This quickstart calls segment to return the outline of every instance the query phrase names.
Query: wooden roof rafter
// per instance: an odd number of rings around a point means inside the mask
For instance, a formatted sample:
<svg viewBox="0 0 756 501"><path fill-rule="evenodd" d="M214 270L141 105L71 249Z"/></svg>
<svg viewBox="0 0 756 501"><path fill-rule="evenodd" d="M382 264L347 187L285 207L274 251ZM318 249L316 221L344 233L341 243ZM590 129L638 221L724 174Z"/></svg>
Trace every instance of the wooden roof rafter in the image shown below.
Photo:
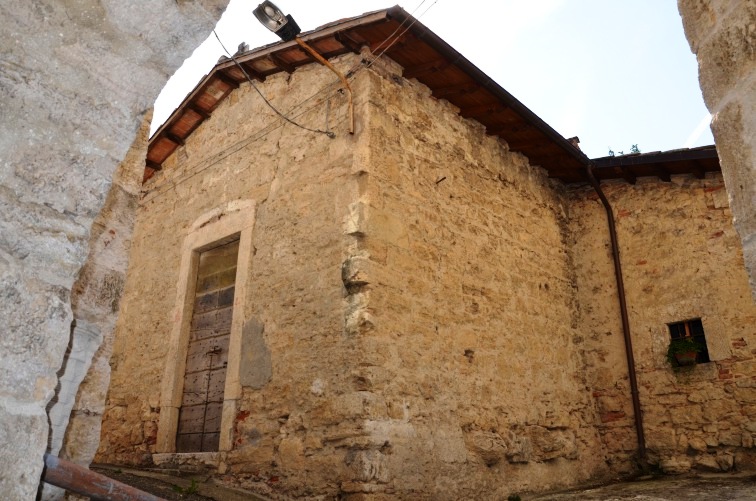
<svg viewBox="0 0 756 501"><path fill-rule="evenodd" d="M628 166L621 166L620 170L622 178L631 185L635 185L637 181L637 177L633 171L632 167Z"/></svg>
<svg viewBox="0 0 756 501"><path fill-rule="evenodd" d="M179 146L184 146L185 143L184 140L173 133L167 130L164 134L165 138Z"/></svg>
<svg viewBox="0 0 756 501"><path fill-rule="evenodd" d="M410 68L405 68L403 74L404 77L409 79L418 77L430 72L441 71L451 65L451 63L443 58L439 58Z"/></svg>
<svg viewBox="0 0 756 501"><path fill-rule="evenodd" d="M704 179L705 175L706 169L702 162L698 159L692 161L691 171L697 179Z"/></svg>
<svg viewBox="0 0 756 501"><path fill-rule="evenodd" d="M476 92L481 89L478 85L468 82L464 82L438 88L433 90L433 95L438 99L445 99L449 97L456 97Z"/></svg>
<svg viewBox="0 0 756 501"><path fill-rule="evenodd" d="M279 68L289 74L293 73L295 71L296 67L292 64L286 61L280 56L274 53L273 53L266 55L276 67Z"/></svg>
<svg viewBox="0 0 756 501"><path fill-rule="evenodd" d="M162 165L149 159L146 159L146 166L150 168L155 171L159 171L162 170Z"/></svg>
<svg viewBox="0 0 756 501"><path fill-rule="evenodd" d="M344 32L337 32L334 36L337 41L345 48L356 54L360 53L362 47L368 45L367 43L361 43L351 37L348 33Z"/></svg>
<svg viewBox="0 0 756 501"><path fill-rule="evenodd" d="M239 63L244 69L250 78L254 78L256 80L261 83L266 80L266 76L255 67L253 61L244 61Z"/></svg>
<svg viewBox="0 0 756 501"><path fill-rule="evenodd" d="M653 165L652 169L655 174L660 179L665 182L671 182L671 175L669 171L660 165Z"/></svg>
<svg viewBox="0 0 756 501"><path fill-rule="evenodd" d="M211 114L211 112L205 110L200 107L195 103L188 103L187 108L189 110L200 116L203 120L206 120L210 118Z"/></svg>
<svg viewBox="0 0 756 501"><path fill-rule="evenodd" d="M459 110L461 115L466 118L477 118L489 115L495 115L505 111L509 108L498 101L481 105L467 107L463 110Z"/></svg>
<svg viewBox="0 0 756 501"><path fill-rule="evenodd" d="M227 73L222 71L215 73L219 79L225 84L234 89L238 88L241 83Z"/></svg>
<svg viewBox="0 0 756 501"><path fill-rule="evenodd" d="M390 56L392 52L404 50L408 47L413 46L419 41L418 37L411 31L403 31L389 39L384 50Z"/></svg>

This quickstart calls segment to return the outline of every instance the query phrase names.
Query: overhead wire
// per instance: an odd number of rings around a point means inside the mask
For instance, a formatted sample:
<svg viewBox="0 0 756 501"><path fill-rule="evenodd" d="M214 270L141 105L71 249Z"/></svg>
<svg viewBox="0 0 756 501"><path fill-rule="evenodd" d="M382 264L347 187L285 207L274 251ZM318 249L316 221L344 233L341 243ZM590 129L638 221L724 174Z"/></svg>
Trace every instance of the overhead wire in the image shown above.
<svg viewBox="0 0 756 501"><path fill-rule="evenodd" d="M421 15L415 18L414 13L428 0L423 0L410 14L410 16L413 20L399 35L394 38L390 44L377 55L374 55L373 59L365 66L365 70L369 68L402 37L408 32L411 27L435 5L439 1L436 0L426 8ZM376 50L385 43L401 28L408 18L405 18L400 25L396 28L392 34L379 44Z"/></svg>
<svg viewBox="0 0 756 501"><path fill-rule="evenodd" d="M394 30L389 36L388 36L376 47L374 52L376 52L401 29L408 18L405 18ZM413 10L410 14L410 16L414 16L414 13L428 0L422 0ZM388 47L380 54L382 55ZM403 34L407 31L406 31L401 34Z"/></svg>
<svg viewBox="0 0 756 501"><path fill-rule="evenodd" d="M194 171L190 174L174 181L168 186L163 189L160 187L142 192L146 195L153 192L156 196L189 180L237 152L251 144L262 139L274 131L282 127L286 124L280 121L272 122L257 130L251 135L224 148L215 154L185 170L190 171L194 169L199 165L206 163L202 168ZM322 102L318 101L311 106L292 116L292 118L297 118L320 106ZM292 108L293 109L299 108L301 104L310 100L310 97Z"/></svg>
<svg viewBox="0 0 756 501"><path fill-rule="evenodd" d="M220 39L214 28L213 33L223 49L245 76L247 80L257 92L266 104L269 107L279 116L287 122L295 126L314 133L319 133L327 135L330 138L335 138L335 134L330 131L325 131L318 129L309 128L294 121L282 113L275 107L270 102L263 94L243 67L235 57L235 56L230 53Z"/></svg>
<svg viewBox="0 0 756 501"><path fill-rule="evenodd" d="M283 126L285 124L272 122L266 125L246 138L228 146L213 156L213 160L200 169L185 177L175 181L164 190L157 188L143 192L145 195L157 192L155 196L185 182L250 144L264 138L269 134ZM416 23L436 4L438 0L429 5L419 16L414 17L414 13L428 0L422 0L415 9L411 12L409 17L404 19L395 30L376 46L376 50L389 41L404 25L411 16L412 22L379 53L372 58L368 63L362 61L354 65L347 74L347 78L352 79L363 70L368 69L390 49ZM229 52L221 41L214 29L213 32L224 50L241 70L249 82L271 109L288 122L308 131L334 134L329 131L313 130L294 122L287 116L282 113L271 104L254 83L252 79L238 62ZM295 115L290 114L305 104L332 88L339 86L341 80L334 80L303 100L292 106L288 113L292 118L297 118L319 106L325 98Z"/></svg>

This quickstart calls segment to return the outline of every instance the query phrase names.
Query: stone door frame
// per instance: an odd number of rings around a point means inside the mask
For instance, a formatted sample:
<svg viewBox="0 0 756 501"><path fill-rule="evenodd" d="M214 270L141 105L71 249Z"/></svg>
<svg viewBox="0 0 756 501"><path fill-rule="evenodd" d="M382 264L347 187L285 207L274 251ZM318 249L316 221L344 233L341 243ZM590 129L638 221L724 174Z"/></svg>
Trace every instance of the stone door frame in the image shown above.
<svg viewBox="0 0 756 501"><path fill-rule="evenodd" d="M242 391L240 380L241 345L247 290L247 280L252 254L252 235L255 221L256 203L252 200L237 200L202 215L191 225L182 247L175 306L173 311L169 347L161 386L160 403L160 418L157 435L156 453L176 453L176 435L183 391L184 377L200 252L239 238L239 245L232 319L220 434L219 452L230 451L233 445L233 425Z"/></svg>

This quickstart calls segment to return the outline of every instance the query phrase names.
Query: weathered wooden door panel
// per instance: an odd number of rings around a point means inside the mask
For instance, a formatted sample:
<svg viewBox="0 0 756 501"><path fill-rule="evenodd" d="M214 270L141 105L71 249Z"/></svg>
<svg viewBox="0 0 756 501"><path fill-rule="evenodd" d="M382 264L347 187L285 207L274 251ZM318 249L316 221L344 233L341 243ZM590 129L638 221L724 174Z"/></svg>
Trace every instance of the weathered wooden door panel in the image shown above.
<svg viewBox="0 0 756 501"><path fill-rule="evenodd" d="M228 357L228 353L229 333L224 335L191 341L188 352L186 365L188 374L201 371L206 371L212 368L216 368L225 367Z"/></svg>
<svg viewBox="0 0 756 501"><path fill-rule="evenodd" d="M183 393L176 442L176 452L209 452L218 450L223 401L233 305L235 275L238 252L238 240L204 252L200 255L194 307L192 314L190 338L187 354Z"/></svg>
<svg viewBox="0 0 756 501"><path fill-rule="evenodd" d="M177 435L176 446L177 452L196 452L202 450L202 445L203 433L196 433L194 434L181 434Z"/></svg>
<svg viewBox="0 0 756 501"><path fill-rule="evenodd" d="M202 442L201 446L203 452L213 452L218 451L219 445L220 433L217 432L213 433L207 433L203 434Z"/></svg>
<svg viewBox="0 0 756 501"><path fill-rule="evenodd" d="M213 433L218 432L220 425L221 416L222 410L222 403L208 403L206 411L203 433Z"/></svg>
<svg viewBox="0 0 756 501"><path fill-rule="evenodd" d="M210 380L208 385L207 400L209 402L222 403L223 399L225 384L226 369L223 366L222 368L210 371Z"/></svg>
<svg viewBox="0 0 756 501"><path fill-rule="evenodd" d="M179 419L179 429L184 433L203 433L204 429L204 423L205 405L193 405L191 406L182 406Z"/></svg>
<svg viewBox="0 0 756 501"><path fill-rule="evenodd" d="M184 380L184 389L182 397L182 407L187 406L204 405L208 384L208 372L204 371L191 374L187 374Z"/></svg>

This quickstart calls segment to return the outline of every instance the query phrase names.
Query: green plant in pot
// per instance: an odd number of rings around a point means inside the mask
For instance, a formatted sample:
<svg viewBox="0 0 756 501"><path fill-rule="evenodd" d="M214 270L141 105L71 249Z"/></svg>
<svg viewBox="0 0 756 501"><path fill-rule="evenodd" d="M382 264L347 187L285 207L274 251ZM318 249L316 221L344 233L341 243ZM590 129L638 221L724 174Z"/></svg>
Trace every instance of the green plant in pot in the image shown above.
<svg viewBox="0 0 756 501"><path fill-rule="evenodd" d="M672 340L669 345L667 353L667 359L672 367L682 367L695 365L696 363L697 354L703 350L703 346L688 336L684 338Z"/></svg>

